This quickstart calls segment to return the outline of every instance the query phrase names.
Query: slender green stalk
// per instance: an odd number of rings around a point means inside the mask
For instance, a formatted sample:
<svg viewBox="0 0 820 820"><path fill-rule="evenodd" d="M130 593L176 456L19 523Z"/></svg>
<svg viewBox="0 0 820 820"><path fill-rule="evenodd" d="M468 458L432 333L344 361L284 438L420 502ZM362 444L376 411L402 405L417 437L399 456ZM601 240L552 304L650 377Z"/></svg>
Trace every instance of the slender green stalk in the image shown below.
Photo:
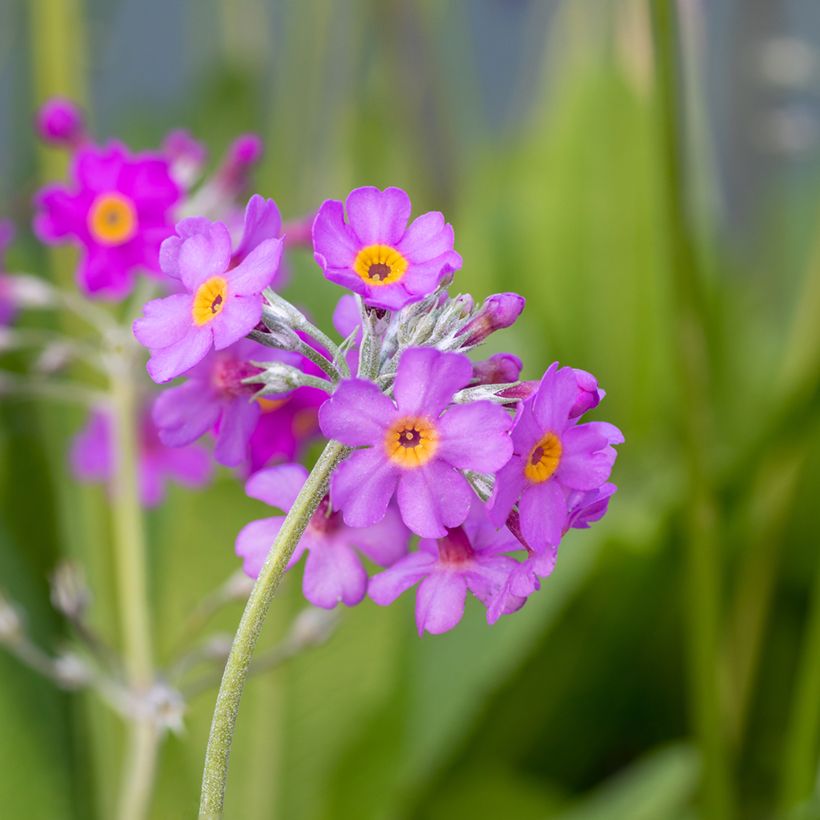
<svg viewBox="0 0 820 820"><path fill-rule="evenodd" d="M811 598L809 617L802 646L781 768L782 777L780 805L783 815L811 797L817 780L818 764L818 746L820 742L820 562L818 562Z"/></svg>
<svg viewBox="0 0 820 820"><path fill-rule="evenodd" d="M687 176L684 171L683 128L680 106L680 85L682 78L674 3L669 0L653 0L652 4L657 76L659 134L665 178L664 192L670 243L670 259L676 303L678 368L681 391L687 402L681 421L681 435L684 442L688 476L685 590L685 606L692 717L703 764L702 813L711 820L722 820L733 816L733 801L719 683L720 558L719 516L714 487L713 465L708 462L708 454L715 451L709 391L709 353L706 332L706 307L700 263L687 206Z"/></svg>
<svg viewBox="0 0 820 820"><path fill-rule="evenodd" d="M267 558L246 605L228 658L217 698L205 759L200 806L200 818L218 818L222 816L231 745L241 698L255 646L271 602L291 556L309 521L326 492L330 475L339 463L349 452L349 448L332 440L325 448L288 514Z"/></svg>
<svg viewBox="0 0 820 820"><path fill-rule="evenodd" d="M111 404L116 464L112 492L114 551L117 578L120 625L123 637L123 651L128 684L137 695L147 692L154 679L146 570L146 553L143 521L139 496L137 431L139 427L132 358L127 351L113 355L110 377ZM141 820L147 813L152 790L158 739L157 728L151 715L134 715L129 727L129 750L125 761L118 816L123 820Z"/></svg>

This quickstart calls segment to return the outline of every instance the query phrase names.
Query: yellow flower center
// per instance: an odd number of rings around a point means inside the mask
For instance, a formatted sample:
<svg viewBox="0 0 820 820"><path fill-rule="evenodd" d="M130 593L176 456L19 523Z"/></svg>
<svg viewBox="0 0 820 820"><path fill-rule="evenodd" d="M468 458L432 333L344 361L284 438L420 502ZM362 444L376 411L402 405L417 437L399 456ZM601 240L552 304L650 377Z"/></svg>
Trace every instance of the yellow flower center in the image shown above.
<svg viewBox="0 0 820 820"><path fill-rule="evenodd" d="M399 420L390 427L385 436L384 444L387 455L397 465L406 468L415 468L426 464L435 454L438 448L438 433L434 425L429 419L422 417L408 417Z"/></svg>
<svg viewBox="0 0 820 820"><path fill-rule="evenodd" d="M546 434L533 448L527 460L524 470L527 479L535 483L541 483L546 481L554 474L560 463L562 452L562 444L558 436L551 432Z"/></svg>
<svg viewBox="0 0 820 820"><path fill-rule="evenodd" d="M224 307L227 294L227 282L222 276L213 276L200 286L196 292L193 303L192 312L193 319L196 325L201 326L211 321L221 312Z"/></svg>
<svg viewBox="0 0 820 820"><path fill-rule="evenodd" d="M357 255L353 266L356 273L368 284L372 286L385 286L399 281L404 275L408 266L407 259L397 250L387 245L376 244L367 246L361 249Z"/></svg>
<svg viewBox="0 0 820 820"><path fill-rule="evenodd" d="M128 198L117 192L111 192L98 195L93 202L89 211L87 221L89 230L96 241L102 244L113 246L119 245L129 240L135 235L137 228L137 215L133 202Z"/></svg>
<svg viewBox="0 0 820 820"><path fill-rule="evenodd" d="M256 400L263 413L268 413L273 412L286 404L288 400L287 398L281 399L270 399L266 397L258 397Z"/></svg>

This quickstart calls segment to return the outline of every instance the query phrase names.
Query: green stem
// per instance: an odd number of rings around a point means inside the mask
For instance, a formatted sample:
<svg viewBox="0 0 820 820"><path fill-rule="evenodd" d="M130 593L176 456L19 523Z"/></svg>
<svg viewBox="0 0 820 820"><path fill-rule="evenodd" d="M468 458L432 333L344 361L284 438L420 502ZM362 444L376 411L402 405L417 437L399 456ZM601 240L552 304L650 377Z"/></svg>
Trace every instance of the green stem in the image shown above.
<svg viewBox="0 0 820 820"><path fill-rule="evenodd" d="M663 190L670 245L670 261L676 305L678 372L682 394L688 401L681 419L681 437L684 443L688 477L685 590L686 635L688 642L689 682L693 724L701 752L703 777L702 792L703 815L713 820L733 817L733 800L719 682L720 565L719 513L714 484L714 466L706 459L715 449L709 378L711 360L706 331L707 312L700 258L693 233L686 200L688 178L684 166L685 151L681 135L685 132L679 98L682 78L675 6L671 0L652 0L653 30L657 60L657 88L659 139L665 180Z"/></svg>
<svg viewBox="0 0 820 820"><path fill-rule="evenodd" d="M817 777L818 759L818 743L820 739L820 562L818 562L811 598L809 617L800 657L781 770L783 778L780 797L783 816L791 809L812 796Z"/></svg>
<svg viewBox="0 0 820 820"><path fill-rule="evenodd" d="M330 475L343 458L349 453L349 448L338 442L332 441L327 444L287 516L261 571L244 610L225 668L216 702L205 759L200 806L200 818L218 818L222 816L231 745L241 698L255 646L273 597L293 552L309 521L327 490Z"/></svg>
<svg viewBox="0 0 820 820"><path fill-rule="evenodd" d="M116 465L112 491L113 532L120 621L126 674L129 685L137 696L146 693L153 682L154 672L153 668L146 570L146 550L138 481L139 470L137 436L139 422L132 361L128 351L113 355L110 380L113 438L113 451L116 455ZM156 726L151 715L135 715L130 724L129 751L125 761L119 811L121 820L139 820L147 815L152 788L158 739Z"/></svg>

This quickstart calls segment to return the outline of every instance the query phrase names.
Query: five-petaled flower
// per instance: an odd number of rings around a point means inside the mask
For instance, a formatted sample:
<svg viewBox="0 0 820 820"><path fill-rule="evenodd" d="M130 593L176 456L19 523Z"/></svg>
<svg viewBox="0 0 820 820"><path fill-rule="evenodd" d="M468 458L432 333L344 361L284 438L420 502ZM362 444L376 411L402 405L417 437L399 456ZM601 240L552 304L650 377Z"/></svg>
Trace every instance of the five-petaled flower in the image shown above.
<svg viewBox="0 0 820 820"><path fill-rule="evenodd" d="M526 596L516 595L504 589L508 579L520 564L505 554L520 549L520 543L506 528L496 529L489 520L484 505L474 496L469 514L463 525L448 529L445 535L437 540L421 539L418 551L409 554L371 579L368 594L378 605L387 605L421 580L416 599L416 622L419 633L439 634L454 628L463 616L467 590L488 607L496 600L500 600L499 614L513 612L524 604Z"/></svg>
<svg viewBox="0 0 820 820"><path fill-rule="evenodd" d="M158 254L161 242L173 233L173 210L182 193L171 177L168 160L159 154L131 155L123 144L113 143L104 147L89 145L81 147L74 156L72 168L73 186L48 185L37 193L36 203L40 209L34 220L34 229L40 239L49 244L58 244L71 239L82 247L83 253L77 273L78 282L86 293L112 299L122 298L130 292L136 271L159 272Z"/></svg>
<svg viewBox="0 0 820 820"><path fill-rule="evenodd" d="M578 423L578 407L589 402L589 385L580 384L576 371L569 367L559 368L556 362L545 373L537 390L520 408L512 432L514 455L497 475L491 506L493 521L499 526L505 522L517 502L519 507L521 530L528 545L538 553L556 547L567 528L570 514L569 499L571 495L599 491L608 479L616 456L613 445L623 443L623 436L617 428L605 422Z"/></svg>
<svg viewBox="0 0 820 820"><path fill-rule="evenodd" d="M170 276L180 280L186 291L149 302L144 307L144 317L134 322L134 336L152 351L147 370L155 382L162 383L186 372L200 362L211 349L223 350L248 334L260 321L262 310L262 290L270 284L278 270L283 244L281 238L264 238L243 256L238 265L232 252L230 235L225 224L197 217L183 220L177 226L177 235L166 240L161 247L160 260L163 271Z"/></svg>
<svg viewBox="0 0 820 820"><path fill-rule="evenodd" d="M391 187L382 191L373 187L361 187L352 191L346 199L347 223L342 202L335 200L325 201L317 213L313 227L314 257L328 279L361 295L369 306L396 310L433 292L446 274L460 269L462 262L460 255L453 250L454 238L453 230L440 212L428 212L417 218L408 226L411 210L410 198L402 189Z"/></svg>
<svg viewBox="0 0 820 820"><path fill-rule="evenodd" d="M450 407L453 394L470 383L473 373L471 362L463 354L447 353L430 348L410 348L402 354L394 384L395 403L372 382L358 379L344 381L319 411L320 428L326 436L360 449L353 452L338 468L332 479L332 496L350 526L369 526L382 518L394 493L404 522L416 533L427 538L443 537L448 529L460 525L466 518L473 493L461 469L490 473L502 467L510 457L513 448L508 432L512 421L504 409L485 400Z"/></svg>
<svg viewBox="0 0 820 820"><path fill-rule="evenodd" d="M332 511L326 495L310 520L288 564L288 568L292 567L308 552L303 579L303 592L309 601L319 607L334 608L339 602L351 607L364 599L369 577L357 552L361 552L371 561L383 567L389 566L406 554L410 534L394 508L390 508L379 523L366 528L352 528L343 523L340 513ZM251 477L246 484L247 494L283 511L290 509L307 477L307 470L299 464L286 464L260 471ZM257 577L284 521L284 515L254 521L245 526L236 539L236 553L244 559L244 570L252 579Z"/></svg>

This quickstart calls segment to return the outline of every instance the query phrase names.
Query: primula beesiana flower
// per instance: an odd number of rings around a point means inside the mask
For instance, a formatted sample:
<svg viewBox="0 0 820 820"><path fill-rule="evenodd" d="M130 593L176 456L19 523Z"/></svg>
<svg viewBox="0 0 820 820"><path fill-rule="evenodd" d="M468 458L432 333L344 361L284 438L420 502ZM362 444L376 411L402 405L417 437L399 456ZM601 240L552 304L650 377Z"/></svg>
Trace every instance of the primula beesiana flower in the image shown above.
<svg viewBox="0 0 820 820"><path fill-rule="evenodd" d="M160 258L163 271L181 282L187 291L149 302L144 307L144 317L134 322L134 336L151 351L147 370L155 382L162 383L182 374L200 362L211 349L223 350L248 334L260 321L263 302L261 291L274 279L281 258L282 240L278 238L265 238L257 244L234 266L230 234L224 224L195 216L177 224L177 235L163 242Z"/></svg>
<svg viewBox="0 0 820 820"><path fill-rule="evenodd" d="M508 432L512 421L502 408L484 400L448 408L455 392L466 386L472 378L472 364L466 356L427 348L410 348L401 355L394 386L395 404L374 383L359 379L344 381L319 411L320 426L324 435L360 449L355 451L337 468L332 480L332 496L350 526L368 526L382 519L395 493L403 520L412 530L423 537L436 538L462 523L467 515L473 493L460 469L494 473L509 460L513 448Z"/></svg>
<svg viewBox="0 0 820 820"><path fill-rule="evenodd" d="M83 114L74 102L64 98L55 97L43 104L37 113L36 122L38 132L43 140L50 143L76 149L85 138L85 126Z"/></svg>
<svg viewBox="0 0 820 820"><path fill-rule="evenodd" d="M568 496L573 493L598 491L608 479L616 456L613 445L623 442L623 436L617 428L608 423L594 422L578 425L577 407L581 390L576 372L570 367L559 368L556 362L546 372L535 394L520 407L512 433L515 454L498 473L491 503L492 517L497 525L503 524L517 502L519 507L521 531L528 545L537 552L557 546L568 525L569 507Z"/></svg>
<svg viewBox="0 0 820 820"><path fill-rule="evenodd" d="M250 340L243 339L224 350L212 352L186 374L187 380L182 384L162 392L154 403L152 416L164 445L175 447L186 446L212 430L216 438L215 457L220 464L234 468L253 460L255 470L265 462L259 462L262 450L271 450L265 461L274 455L291 459L298 448L295 426L282 410L290 402L291 394L254 399L259 385L244 384L243 380L262 372L250 362L281 361L297 366L305 363L301 356L268 348ZM251 444L264 415L275 415L277 443L266 446L259 440ZM313 394L312 415L309 432L316 429L316 412L325 395L321 390L302 388L298 392L306 391ZM294 402L291 411L295 412L298 402Z"/></svg>
<svg viewBox="0 0 820 820"><path fill-rule="evenodd" d="M163 501L167 479L173 479L188 487L202 486L210 479L211 465L208 453L198 447L168 448L161 441L147 412L140 420L139 434L139 480L141 501L147 506L154 506ZM74 475L81 480L99 482L109 482L114 475L116 454L113 449L113 434L111 420L106 412L98 410L92 413L87 425L75 438L72 446L70 459Z"/></svg>
<svg viewBox="0 0 820 820"><path fill-rule="evenodd" d="M455 627L463 616L467 590L488 607L499 595L518 566L517 561L503 554L520 548L520 543L506 528L496 529L489 520L484 506L475 496L464 525L448 529L445 535L437 540L421 539L418 551L409 554L370 580L368 596L379 605L389 605L405 591L421 581L416 597L416 622L419 633L441 634ZM508 612L518 610L527 598L507 592L498 610Z"/></svg>
<svg viewBox="0 0 820 820"><path fill-rule="evenodd" d="M323 203L316 216L313 227L314 257L328 279L361 295L369 306L396 310L433 292L446 274L460 269L462 262L460 255L453 250L454 237L452 226L446 223L441 212L427 212L407 225L411 212L410 198L403 190L391 187L382 191L373 187L362 187L352 191L346 199L347 223L342 201L330 200Z"/></svg>
<svg viewBox="0 0 820 820"><path fill-rule="evenodd" d="M303 579L303 590L306 598L314 605L330 609L341 603L352 607L364 598L367 588L367 573L357 553L361 552L370 560L381 566L388 566L405 554L410 535L393 507L376 526L358 529L346 526L338 512L331 512L327 496L312 517L289 562L288 568L292 567L308 552ZM286 464L260 471L250 478L245 486L247 494L284 511L289 511L307 477L307 470L299 464ZM252 522L244 527L237 537L236 553L244 559L244 570L252 579L257 577L284 520L283 515Z"/></svg>
<svg viewBox="0 0 820 820"><path fill-rule="evenodd" d="M72 186L48 185L37 194L36 203L39 209L34 222L35 232L44 243L51 244L73 241L82 247L82 256L77 274L78 281L83 290L89 294L112 299L122 298L130 292L136 271L159 272L158 253L161 242L173 233L173 208L180 199L180 189L171 177L167 160L160 155L146 154L131 155L122 144L112 143L106 147L88 146L80 148L74 156L71 175L73 180Z"/></svg>

